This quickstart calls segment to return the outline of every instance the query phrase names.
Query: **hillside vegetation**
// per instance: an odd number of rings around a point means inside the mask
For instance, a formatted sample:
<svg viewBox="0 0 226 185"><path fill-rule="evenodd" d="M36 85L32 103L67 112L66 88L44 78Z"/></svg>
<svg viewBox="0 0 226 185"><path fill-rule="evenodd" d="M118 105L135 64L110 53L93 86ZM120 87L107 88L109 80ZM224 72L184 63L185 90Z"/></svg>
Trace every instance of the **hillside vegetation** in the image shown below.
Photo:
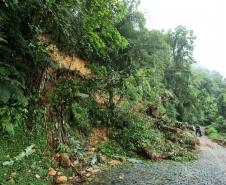
<svg viewBox="0 0 226 185"><path fill-rule="evenodd" d="M52 179L46 175L50 167L57 169L67 176L83 177L79 171L85 168L101 163L114 163L120 156L129 157L144 157L154 159L170 158L176 160L189 160L195 158L195 147L197 140L189 130L196 123L209 127L209 134L223 140L226 127L226 81L219 73L196 67L193 53L195 38L193 31L183 26L179 26L174 29L166 31L150 30L145 27L145 16L137 9L138 1L132 0L0 0L0 138L0 183L33 184L48 184ZM65 170L61 160L61 154L65 154L70 161Z"/></svg>

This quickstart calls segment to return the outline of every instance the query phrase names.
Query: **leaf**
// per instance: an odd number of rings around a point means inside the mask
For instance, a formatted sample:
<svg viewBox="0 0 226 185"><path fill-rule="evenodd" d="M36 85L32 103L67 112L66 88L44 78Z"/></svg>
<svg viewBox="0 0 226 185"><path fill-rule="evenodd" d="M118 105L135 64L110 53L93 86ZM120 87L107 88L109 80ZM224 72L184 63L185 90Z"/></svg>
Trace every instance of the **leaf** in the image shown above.
<svg viewBox="0 0 226 185"><path fill-rule="evenodd" d="M91 165L95 165L97 162L97 155L95 155L97 154L93 155L90 163Z"/></svg>
<svg viewBox="0 0 226 185"><path fill-rule="evenodd" d="M0 76L9 76L11 73L10 68L9 70L8 66L0 66ZM0 62L0 64L1 64L1 63Z"/></svg>
<svg viewBox="0 0 226 185"><path fill-rule="evenodd" d="M11 120L9 116L5 114L1 116L0 123L3 129L3 130L12 135L14 135L14 126L11 122Z"/></svg>
<svg viewBox="0 0 226 185"><path fill-rule="evenodd" d="M34 147L36 146L33 144L29 146L24 150L26 151L22 151L19 155L16 156L12 159L8 161L6 161L2 163L4 167L5 166L12 166L15 162L16 161L20 161L26 157L34 153L35 151Z"/></svg>
<svg viewBox="0 0 226 185"><path fill-rule="evenodd" d="M23 90L15 86L13 86L15 87L11 86L12 92L12 99L13 97L16 101L17 100L18 103L25 106L28 104L27 98L24 96L24 92L22 91Z"/></svg>
<svg viewBox="0 0 226 185"><path fill-rule="evenodd" d="M35 145L33 144L29 146L25 149L26 156L28 156L35 152L35 148L34 150Z"/></svg>
<svg viewBox="0 0 226 185"><path fill-rule="evenodd" d="M4 39L3 34L2 36L0 32L0 43L3 42L4 43L8 43L7 40Z"/></svg>
<svg viewBox="0 0 226 185"><path fill-rule="evenodd" d="M26 153L25 152L21 152L18 156L15 157L15 161L19 161L23 159L26 155Z"/></svg>
<svg viewBox="0 0 226 185"><path fill-rule="evenodd" d="M2 84L0 84L0 93L1 91L0 96L0 102L7 103L9 100L11 95L10 91L6 85Z"/></svg>
<svg viewBox="0 0 226 185"><path fill-rule="evenodd" d="M17 83L14 82L17 80L10 80L10 82L6 83L7 82L0 83L0 102L7 103L10 99L11 97L14 101L15 100L20 104L26 106L28 103L27 99L24 95L24 93L20 86L17 86L19 82Z"/></svg>
<svg viewBox="0 0 226 185"><path fill-rule="evenodd" d="M88 94L82 93L77 93L76 95L79 97L84 98L88 98L90 96Z"/></svg>
<svg viewBox="0 0 226 185"><path fill-rule="evenodd" d="M4 166L12 166L14 163L14 161L12 160L8 161L6 161L1 164Z"/></svg>

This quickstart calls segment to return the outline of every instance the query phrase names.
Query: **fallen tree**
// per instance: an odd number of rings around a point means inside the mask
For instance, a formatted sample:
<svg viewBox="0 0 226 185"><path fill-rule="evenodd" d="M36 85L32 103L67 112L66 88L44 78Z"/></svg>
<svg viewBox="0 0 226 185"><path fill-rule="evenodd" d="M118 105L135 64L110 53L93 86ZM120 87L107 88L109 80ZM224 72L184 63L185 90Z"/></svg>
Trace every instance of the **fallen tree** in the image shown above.
<svg viewBox="0 0 226 185"><path fill-rule="evenodd" d="M159 153L150 151L147 147L143 147L141 148L144 155L146 157L149 159L153 160L162 159L169 159L175 154L172 152L165 152Z"/></svg>

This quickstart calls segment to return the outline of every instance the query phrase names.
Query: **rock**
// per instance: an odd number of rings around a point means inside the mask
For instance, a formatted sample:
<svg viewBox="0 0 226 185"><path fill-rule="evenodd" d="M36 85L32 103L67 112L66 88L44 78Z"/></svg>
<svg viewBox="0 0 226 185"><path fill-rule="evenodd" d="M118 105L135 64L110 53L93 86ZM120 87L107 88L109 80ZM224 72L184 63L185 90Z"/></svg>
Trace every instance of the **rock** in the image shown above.
<svg viewBox="0 0 226 185"><path fill-rule="evenodd" d="M93 169L92 173L95 174L101 171L100 169Z"/></svg>
<svg viewBox="0 0 226 185"><path fill-rule="evenodd" d="M60 162L61 166L66 167L70 167L71 165L71 161L69 155L66 153L62 153L60 157Z"/></svg>
<svg viewBox="0 0 226 185"><path fill-rule="evenodd" d="M95 165L93 165L92 168L95 169L99 169L99 166Z"/></svg>
<svg viewBox="0 0 226 185"><path fill-rule="evenodd" d="M77 176L75 178L74 176L73 182L78 183L82 181L81 177Z"/></svg>
<svg viewBox="0 0 226 185"><path fill-rule="evenodd" d="M57 171L52 168L49 168L48 171L48 175L51 176L55 176L57 173Z"/></svg>
<svg viewBox="0 0 226 185"><path fill-rule="evenodd" d="M127 158L127 161L134 164L142 164L143 162L143 161L138 159L132 158Z"/></svg>
<svg viewBox="0 0 226 185"><path fill-rule="evenodd" d="M120 174L119 177L120 180L124 180L125 179L125 175L124 174Z"/></svg>
<svg viewBox="0 0 226 185"><path fill-rule="evenodd" d="M91 167L89 168L87 168L86 171L88 172L92 172L93 170L93 168Z"/></svg>
<svg viewBox="0 0 226 185"><path fill-rule="evenodd" d="M79 164L79 160L76 160L74 161L70 164L74 167L78 165Z"/></svg>
<svg viewBox="0 0 226 185"><path fill-rule="evenodd" d="M36 179L40 179L41 177L37 174L35 175Z"/></svg>
<svg viewBox="0 0 226 185"><path fill-rule="evenodd" d="M56 184L63 184L67 183L68 179L66 176L55 176L54 181Z"/></svg>
<svg viewBox="0 0 226 185"><path fill-rule="evenodd" d="M79 171L78 174L81 176L85 176L86 172L87 174L86 170L81 170L83 171Z"/></svg>
<svg viewBox="0 0 226 185"><path fill-rule="evenodd" d="M97 148L93 147L91 149L90 147L90 152L97 152Z"/></svg>
<svg viewBox="0 0 226 185"><path fill-rule="evenodd" d="M98 156L100 157L100 161L104 163L107 162L107 157L103 155Z"/></svg>
<svg viewBox="0 0 226 185"><path fill-rule="evenodd" d="M60 162L60 154L54 154L56 155L52 156L51 160L54 162L58 162L56 163Z"/></svg>
<svg viewBox="0 0 226 185"><path fill-rule="evenodd" d="M89 173L88 173L84 176L89 177L93 174Z"/></svg>
<svg viewBox="0 0 226 185"><path fill-rule="evenodd" d="M112 160L107 163L113 166L120 165L122 163L120 161L116 160Z"/></svg>
<svg viewBox="0 0 226 185"><path fill-rule="evenodd" d="M120 157L119 159L121 163L122 162L123 163L127 161L128 160L124 157Z"/></svg>
<svg viewBox="0 0 226 185"><path fill-rule="evenodd" d="M9 184L15 184L15 182L13 178L11 177L10 177L5 181Z"/></svg>
<svg viewBox="0 0 226 185"><path fill-rule="evenodd" d="M88 172L92 174L94 174L100 172L100 169L99 168L95 166L96 167L91 167L85 170Z"/></svg>
<svg viewBox="0 0 226 185"><path fill-rule="evenodd" d="M101 170L99 169L101 168L96 165L94 165L93 168L92 173L95 173L93 174L100 172Z"/></svg>

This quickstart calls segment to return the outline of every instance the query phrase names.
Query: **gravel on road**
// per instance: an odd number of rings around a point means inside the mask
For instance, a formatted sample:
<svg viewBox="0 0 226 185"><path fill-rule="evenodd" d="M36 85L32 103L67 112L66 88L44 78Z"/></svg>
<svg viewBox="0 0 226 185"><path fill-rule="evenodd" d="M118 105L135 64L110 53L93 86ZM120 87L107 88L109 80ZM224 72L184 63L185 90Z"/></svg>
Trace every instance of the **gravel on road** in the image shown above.
<svg viewBox="0 0 226 185"><path fill-rule="evenodd" d="M93 181L89 182L85 182L84 185L226 185L226 148L223 147L213 142L209 139L204 136L200 138L200 151L199 156L197 161L187 162L165 161L156 162L149 164L134 164L130 167L118 168L113 169L110 171L99 174Z"/></svg>

